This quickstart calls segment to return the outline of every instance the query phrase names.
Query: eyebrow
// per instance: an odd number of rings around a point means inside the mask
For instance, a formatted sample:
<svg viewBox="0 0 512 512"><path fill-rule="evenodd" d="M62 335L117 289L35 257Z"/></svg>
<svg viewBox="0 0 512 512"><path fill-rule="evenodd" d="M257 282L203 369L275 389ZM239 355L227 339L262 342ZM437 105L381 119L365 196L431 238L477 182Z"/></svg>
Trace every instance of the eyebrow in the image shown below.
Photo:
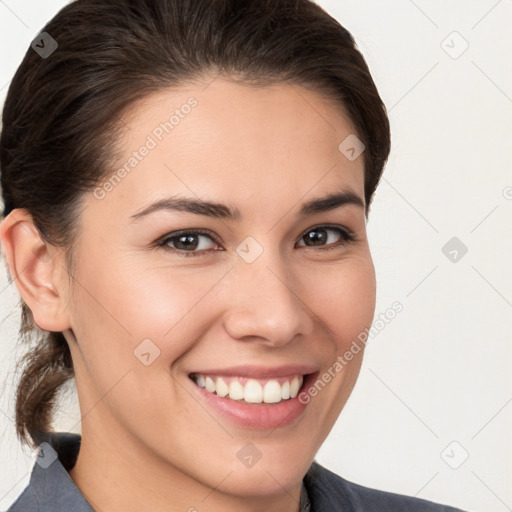
<svg viewBox="0 0 512 512"><path fill-rule="evenodd" d="M158 200L145 207L130 217L131 222L135 222L141 218L159 210L180 211L211 217L236 221L239 221L242 217L241 211L237 208L220 203L184 197L171 197ZM365 209L365 204L362 198L351 189L346 189L339 192L311 200L303 204L299 212L299 217L332 210L347 205L355 205Z"/></svg>

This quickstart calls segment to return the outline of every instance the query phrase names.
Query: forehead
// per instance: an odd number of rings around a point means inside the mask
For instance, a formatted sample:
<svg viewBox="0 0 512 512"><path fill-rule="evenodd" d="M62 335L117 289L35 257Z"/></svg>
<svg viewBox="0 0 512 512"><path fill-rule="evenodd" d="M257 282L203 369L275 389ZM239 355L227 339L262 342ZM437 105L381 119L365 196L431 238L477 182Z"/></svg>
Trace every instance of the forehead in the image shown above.
<svg viewBox="0 0 512 512"><path fill-rule="evenodd" d="M279 212L281 208L308 195L317 196L346 184L363 198L364 194L363 156L351 161L339 149L340 143L356 132L341 105L326 97L299 86L281 83L263 87L249 86L218 78L209 84L192 83L152 94L132 107L123 118L124 127L116 148L117 159L107 180L111 182L102 207L107 205L124 215L130 215L137 206L170 194L183 194L209 198L237 205L240 210Z"/></svg>

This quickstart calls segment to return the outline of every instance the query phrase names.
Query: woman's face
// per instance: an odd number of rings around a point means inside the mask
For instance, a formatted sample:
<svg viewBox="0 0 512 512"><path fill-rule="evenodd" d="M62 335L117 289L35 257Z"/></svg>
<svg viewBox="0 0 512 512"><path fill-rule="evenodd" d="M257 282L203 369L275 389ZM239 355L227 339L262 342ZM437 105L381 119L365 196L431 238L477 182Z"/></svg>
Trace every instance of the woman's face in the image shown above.
<svg viewBox="0 0 512 512"><path fill-rule="evenodd" d="M71 346L82 415L82 432L99 451L121 454L129 462L133 456L133 472L158 466L195 483L240 496L276 494L298 485L349 397L360 369L362 350L336 372L333 368L361 332L372 324L375 302L375 277L365 227L363 158L338 148L355 130L335 104L303 88L282 84L264 88L239 85L217 78L209 86L194 84L158 93L139 104L124 119L125 127L119 143L120 154L109 181L83 197L80 234L76 247L75 293L65 296L70 329L66 334ZM286 398L305 379L301 392L329 373L314 396ZM338 194L338 199L321 200Z"/></svg>

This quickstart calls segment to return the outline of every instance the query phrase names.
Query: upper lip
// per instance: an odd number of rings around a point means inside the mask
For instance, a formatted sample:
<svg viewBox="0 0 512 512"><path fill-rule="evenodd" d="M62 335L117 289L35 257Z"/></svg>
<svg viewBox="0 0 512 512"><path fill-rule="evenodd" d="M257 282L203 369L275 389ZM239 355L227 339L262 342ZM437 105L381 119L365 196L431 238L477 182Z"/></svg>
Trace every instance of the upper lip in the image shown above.
<svg viewBox="0 0 512 512"><path fill-rule="evenodd" d="M223 376L244 377L258 379L265 379L310 374L319 370L318 366L310 365L293 365L289 364L275 367L270 367L251 365L245 365L226 368L218 368L199 370L190 373L192 374L213 375Z"/></svg>

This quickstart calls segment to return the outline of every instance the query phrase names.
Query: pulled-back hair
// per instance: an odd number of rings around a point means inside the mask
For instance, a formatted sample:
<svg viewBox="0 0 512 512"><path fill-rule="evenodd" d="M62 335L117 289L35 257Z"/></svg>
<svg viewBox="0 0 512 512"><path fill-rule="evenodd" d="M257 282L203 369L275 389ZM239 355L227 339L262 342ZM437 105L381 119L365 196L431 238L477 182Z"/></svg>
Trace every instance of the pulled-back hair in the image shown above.
<svg viewBox="0 0 512 512"><path fill-rule="evenodd" d="M10 84L3 111L3 125L0 142L1 184L6 216L13 208L26 208L43 240L65 250L67 270L73 272L73 244L79 231L80 199L111 173L112 154L119 132L121 115L135 102L154 92L208 76L220 75L240 83L263 86L283 82L305 86L325 94L345 110L366 148L363 154L366 215L390 150L389 123L385 109L366 64L351 34L321 8L310 0L75 0L64 7L42 30L57 42L56 50L44 58L30 47ZM36 343L20 362L23 367L16 394L16 431L20 440L28 444L38 443L44 433L51 431L59 388L75 375L69 348L62 333L41 331L34 323L31 311L21 299L22 310L20 336Z"/></svg>

